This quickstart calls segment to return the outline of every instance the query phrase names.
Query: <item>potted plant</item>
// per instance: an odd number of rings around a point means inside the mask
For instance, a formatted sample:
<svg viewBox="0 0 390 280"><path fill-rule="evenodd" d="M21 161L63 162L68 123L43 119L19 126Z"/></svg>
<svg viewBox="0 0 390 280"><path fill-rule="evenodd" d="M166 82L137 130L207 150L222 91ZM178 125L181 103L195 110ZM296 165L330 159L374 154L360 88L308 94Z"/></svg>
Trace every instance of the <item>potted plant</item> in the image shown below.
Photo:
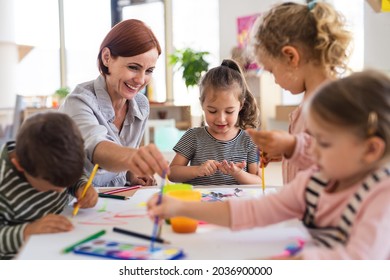
<svg viewBox="0 0 390 280"><path fill-rule="evenodd" d="M61 87L54 92L53 97L53 107L58 107L63 101L70 92L70 88L68 87Z"/></svg>
<svg viewBox="0 0 390 280"><path fill-rule="evenodd" d="M207 71L209 66L209 62L204 58L211 53L204 51L196 51L191 48L185 48L176 50L169 56L169 64L174 65L174 71L182 70L182 77L188 90L190 87L194 87L198 86L201 77L203 73ZM200 125L203 126L204 124L204 118L201 112L201 108L198 108L198 105L191 106L192 110L195 115L199 114L201 116L200 121ZM193 111L198 112L197 114Z"/></svg>
<svg viewBox="0 0 390 280"><path fill-rule="evenodd" d="M198 85L200 79L202 75L202 73L208 70L209 62L205 61L205 56L209 55L209 52L205 51L196 51L191 48L186 48L180 49L174 51L169 57L169 63L175 67L174 71L182 70L182 76L185 82L187 88Z"/></svg>

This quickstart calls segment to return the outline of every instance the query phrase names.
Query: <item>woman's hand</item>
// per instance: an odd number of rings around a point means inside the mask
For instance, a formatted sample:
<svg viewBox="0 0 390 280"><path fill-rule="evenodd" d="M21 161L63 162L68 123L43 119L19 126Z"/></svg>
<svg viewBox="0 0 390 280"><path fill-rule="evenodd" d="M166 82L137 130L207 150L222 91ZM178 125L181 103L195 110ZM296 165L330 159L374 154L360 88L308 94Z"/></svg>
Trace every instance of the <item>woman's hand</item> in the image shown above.
<svg viewBox="0 0 390 280"><path fill-rule="evenodd" d="M139 149L135 150L131 157L129 161L129 166L128 170L136 177L140 177L144 176L151 177L156 173L163 177L164 172L169 172L169 166L168 162L164 157L157 147L153 144L149 144L141 147Z"/></svg>

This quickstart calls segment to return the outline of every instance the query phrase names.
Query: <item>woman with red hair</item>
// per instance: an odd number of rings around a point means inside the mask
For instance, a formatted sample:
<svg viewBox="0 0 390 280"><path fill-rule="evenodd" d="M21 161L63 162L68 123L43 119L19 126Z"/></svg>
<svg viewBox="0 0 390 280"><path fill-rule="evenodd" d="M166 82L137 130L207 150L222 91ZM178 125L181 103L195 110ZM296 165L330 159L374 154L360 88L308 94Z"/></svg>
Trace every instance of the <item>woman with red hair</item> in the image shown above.
<svg viewBox="0 0 390 280"><path fill-rule="evenodd" d="M98 66L100 74L95 80L79 84L60 107L60 111L69 114L79 127L83 136L86 154L85 167L90 173L96 163L100 167L93 182L95 186L119 186L139 184L144 185L156 184L153 178L154 173L162 174L168 167L167 162L153 143L139 148L150 111L148 100L141 92L151 80L157 60L161 53L160 44L151 29L140 20L130 19L119 23L112 28L106 36L101 44L98 56Z"/></svg>

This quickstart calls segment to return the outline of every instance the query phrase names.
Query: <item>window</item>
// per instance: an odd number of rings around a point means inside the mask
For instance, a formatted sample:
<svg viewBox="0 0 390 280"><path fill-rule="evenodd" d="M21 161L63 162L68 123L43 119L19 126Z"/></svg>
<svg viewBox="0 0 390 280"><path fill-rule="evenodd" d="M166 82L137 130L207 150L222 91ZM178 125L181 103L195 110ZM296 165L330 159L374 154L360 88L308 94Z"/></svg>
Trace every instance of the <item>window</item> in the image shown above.
<svg viewBox="0 0 390 280"><path fill-rule="evenodd" d="M352 71L362 71L364 64L364 0L357 0L353 1L353 5L351 5L351 1L345 0L339 0L335 1L332 1L332 3L337 10L344 15L349 29L353 35L353 51L350 58L349 65Z"/></svg>
<svg viewBox="0 0 390 280"><path fill-rule="evenodd" d="M66 83L72 90L78 84L95 79L99 74L97 63L97 58L100 45L106 35L111 28L111 23L110 0L65 0L64 3L64 21L65 37L66 59L67 70L66 73L67 78Z"/></svg>
<svg viewBox="0 0 390 280"><path fill-rule="evenodd" d="M209 60L210 64L209 68L214 67L220 64L219 57L219 11L218 0L172 0L173 40L173 48L180 49L190 47L198 51L206 51L210 52ZM174 99L176 104L191 104L192 115L197 116L201 116L202 112L199 102L199 94L198 89L187 90L180 72L175 72L173 80Z"/></svg>
<svg viewBox="0 0 390 280"><path fill-rule="evenodd" d="M60 76L60 57L59 53L60 45L59 16L58 1L48 0L29 1L25 0L15 0L17 44L35 46L18 66L17 84L19 93L26 95L50 95L61 86ZM66 83L72 91L77 84L94 79L99 75L97 64L97 57L100 45L104 37L111 28L111 0L81 0L68 0L63 2L66 57ZM178 48L191 47L195 49L210 52L209 61L211 67L219 64L219 29L218 0L172 0L172 24L173 47ZM153 81L155 101L162 102L166 100L165 55L169 55L165 51L164 1L152 1L145 4L127 6L123 8L122 19L135 18L142 20L151 27L160 42L163 52L157 63ZM198 104L198 93L189 94L181 77L180 73L175 73L173 82L174 100L177 105ZM38 9L45 12L45 17L31 12ZM202 19L198 15L202 13Z"/></svg>
<svg viewBox="0 0 390 280"><path fill-rule="evenodd" d="M128 19L132 18L141 20L150 27L155 35L159 41L160 45L162 49L162 54L157 61L156 67L153 73L153 80L150 86L152 87L153 95L151 98L155 101L164 102L166 98L166 71L164 55L165 55L165 45L164 14L164 3L159 1L155 2L147 3L144 4L127 6L123 8L122 19Z"/></svg>
<svg viewBox="0 0 390 280"><path fill-rule="evenodd" d="M59 51L58 2L50 0L37 0L33 1L19 0L15 0L15 32L16 44L23 45L33 46L33 48L27 56L17 65L16 86L17 93L24 95L46 95L54 93L55 90L60 87L60 68ZM38 10L42 12L31 12Z"/></svg>

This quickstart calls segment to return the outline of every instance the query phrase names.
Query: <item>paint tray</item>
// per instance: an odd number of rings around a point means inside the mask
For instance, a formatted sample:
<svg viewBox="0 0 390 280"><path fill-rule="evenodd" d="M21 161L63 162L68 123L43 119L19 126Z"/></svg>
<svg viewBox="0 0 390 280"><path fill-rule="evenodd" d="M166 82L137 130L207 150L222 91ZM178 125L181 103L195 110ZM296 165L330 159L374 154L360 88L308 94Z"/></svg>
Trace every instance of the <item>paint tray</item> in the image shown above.
<svg viewBox="0 0 390 280"><path fill-rule="evenodd" d="M159 245L155 244L153 251L150 251L150 247L147 245L142 245L123 242L112 241L98 238L88 242L82 244L74 248L73 252L77 254L81 254L99 257L112 259L129 260L171 260L178 259L184 256L183 250L176 248L165 245Z"/></svg>

